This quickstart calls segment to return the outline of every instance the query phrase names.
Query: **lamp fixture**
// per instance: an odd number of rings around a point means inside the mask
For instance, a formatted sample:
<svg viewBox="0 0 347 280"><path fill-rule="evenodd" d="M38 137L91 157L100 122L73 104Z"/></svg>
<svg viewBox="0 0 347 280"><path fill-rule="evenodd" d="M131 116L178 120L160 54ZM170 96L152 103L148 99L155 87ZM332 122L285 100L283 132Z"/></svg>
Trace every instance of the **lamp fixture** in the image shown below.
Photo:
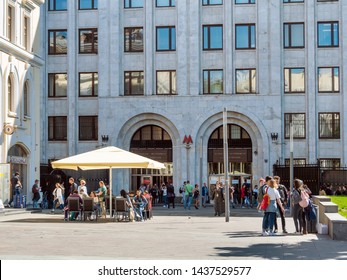
<svg viewBox="0 0 347 280"><path fill-rule="evenodd" d="M107 135L101 135L101 138L103 143L107 143L109 139L109 136Z"/></svg>
<svg viewBox="0 0 347 280"><path fill-rule="evenodd" d="M271 133L271 137L272 141L276 141L278 138L278 133L273 133L275 132Z"/></svg>

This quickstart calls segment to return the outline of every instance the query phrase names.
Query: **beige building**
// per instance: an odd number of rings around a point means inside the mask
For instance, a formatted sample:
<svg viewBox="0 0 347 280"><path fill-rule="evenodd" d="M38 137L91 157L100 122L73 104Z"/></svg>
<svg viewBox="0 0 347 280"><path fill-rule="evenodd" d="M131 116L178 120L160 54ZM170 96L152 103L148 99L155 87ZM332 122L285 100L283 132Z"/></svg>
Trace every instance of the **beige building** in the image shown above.
<svg viewBox="0 0 347 280"><path fill-rule="evenodd" d="M27 200L31 202L31 187L40 174L40 97L42 90L42 79L44 71L43 46L43 28L42 15L44 0L0 0L0 124L1 128L0 137L0 179L0 197L4 202L12 196L9 187L9 180L15 172L19 172L23 187L22 194L27 195Z"/></svg>

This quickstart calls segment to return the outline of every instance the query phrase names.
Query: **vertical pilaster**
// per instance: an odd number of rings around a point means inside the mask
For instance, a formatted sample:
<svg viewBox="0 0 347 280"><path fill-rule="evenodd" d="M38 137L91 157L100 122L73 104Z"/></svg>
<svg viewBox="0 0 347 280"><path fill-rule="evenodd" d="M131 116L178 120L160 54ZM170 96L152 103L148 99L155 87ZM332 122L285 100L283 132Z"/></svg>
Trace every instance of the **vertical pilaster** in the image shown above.
<svg viewBox="0 0 347 280"><path fill-rule="evenodd" d="M223 41L224 59L224 93L229 94L233 93L234 84L233 79L234 81L233 66L233 50L234 46L232 38L233 38L234 32L233 30L234 28L232 16L233 12L232 11L232 6L234 1L224 1L224 10L223 33L223 37L224 43Z"/></svg>
<svg viewBox="0 0 347 280"><path fill-rule="evenodd" d="M156 63L155 62L155 31L154 21L155 13L153 8L154 4L153 1L144 1L145 26L144 28L145 34L145 67L144 71L145 91L145 95L155 95L155 91L154 87Z"/></svg>

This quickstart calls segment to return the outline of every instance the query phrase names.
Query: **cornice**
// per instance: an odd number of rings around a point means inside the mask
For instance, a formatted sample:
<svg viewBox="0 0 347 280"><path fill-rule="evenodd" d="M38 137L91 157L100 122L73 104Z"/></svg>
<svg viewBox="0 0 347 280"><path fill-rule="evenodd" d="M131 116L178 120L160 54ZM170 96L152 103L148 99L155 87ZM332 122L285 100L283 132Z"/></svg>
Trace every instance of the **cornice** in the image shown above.
<svg viewBox="0 0 347 280"><path fill-rule="evenodd" d="M10 55L12 55L18 59L29 63L34 66L39 67L41 67L45 65L45 63L44 59L34 54L28 52L24 50L18 46L10 42L2 37L0 37L0 51L1 51Z"/></svg>

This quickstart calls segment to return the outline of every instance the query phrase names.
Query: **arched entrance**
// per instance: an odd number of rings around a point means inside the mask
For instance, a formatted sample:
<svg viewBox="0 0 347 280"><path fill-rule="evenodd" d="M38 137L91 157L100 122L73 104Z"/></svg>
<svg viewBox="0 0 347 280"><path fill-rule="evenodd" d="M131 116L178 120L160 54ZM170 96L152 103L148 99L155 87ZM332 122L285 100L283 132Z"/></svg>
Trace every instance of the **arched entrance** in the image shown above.
<svg viewBox="0 0 347 280"><path fill-rule="evenodd" d="M27 170L28 158L27 160L28 155L27 151L20 145L16 144L9 149L8 154L8 162L10 163L11 167L11 175L12 177L15 172L19 172L20 176L20 179L23 187L22 192L22 194L27 194L27 188L28 184L27 179ZM12 194L12 190L11 188L11 192Z"/></svg>
<svg viewBox="0 0 347 280"><path fill-rule="evenodd" d="M234 124L228 124L228 172L230 176L229 181L235 188L239 189L243 183L247 183L251 184L252 180L252 141L250 136L247 131L238 125ZM218 126L212 133L208 141L208 172L210 185L214 183L217 180L224 180L224 161L223 138L223 126Z"/></svg>
<svg viewBox="0 0 347 280"><path fill-rule="evenodd" d="M132 137L130 145L130 151L135 153L152 159L164 163L166 167L165 171L150 169L131 169L131 192L138 188L143 184L160 186L163 182L173 182L173 160L172 141L170 136L166 130L156 125L146 125L137 130Z"/></svg>

